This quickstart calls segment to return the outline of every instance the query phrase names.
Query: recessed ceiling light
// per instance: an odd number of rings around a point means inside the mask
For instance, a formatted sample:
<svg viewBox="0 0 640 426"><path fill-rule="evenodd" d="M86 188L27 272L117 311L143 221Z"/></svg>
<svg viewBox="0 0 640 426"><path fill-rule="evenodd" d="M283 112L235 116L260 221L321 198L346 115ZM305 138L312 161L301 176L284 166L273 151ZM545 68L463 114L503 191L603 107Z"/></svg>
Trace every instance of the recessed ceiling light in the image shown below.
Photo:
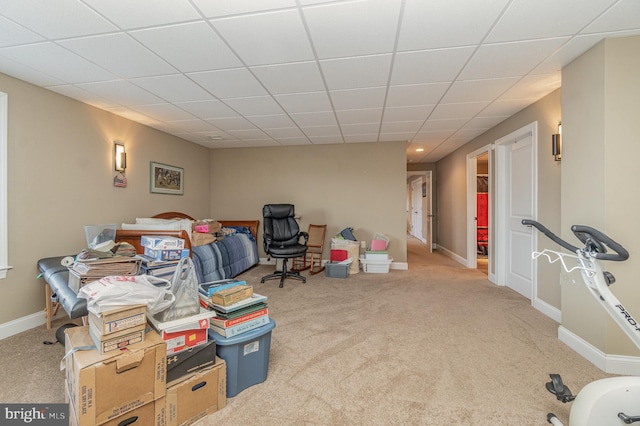
<svg viewBox="0 0 640 426"><path fill-rule="evenodd" d="M216 135L212 135L208 136L208 139L211 140L222 140L223 138L222 136Z"/></svg>
<svg viewBox="0 0 640 426"><path fill-rule="evenodd" d="M422 148L418 148L417 147L416 152L422 152L425 150Z"/></svg>

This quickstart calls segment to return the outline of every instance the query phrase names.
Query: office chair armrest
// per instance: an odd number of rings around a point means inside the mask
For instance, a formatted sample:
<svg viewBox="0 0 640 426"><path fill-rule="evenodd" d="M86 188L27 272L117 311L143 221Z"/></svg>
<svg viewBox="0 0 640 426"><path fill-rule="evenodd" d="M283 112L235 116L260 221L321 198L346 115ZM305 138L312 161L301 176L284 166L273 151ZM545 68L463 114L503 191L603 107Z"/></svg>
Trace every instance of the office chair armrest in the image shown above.
<svg viewBox="0 0 640 426"><path fill-rule="evenodd" d="M306 245L308 244L309 236L308 232L300 231L302 232L299 232L298 236L304 238L304 245Z"/></svg>

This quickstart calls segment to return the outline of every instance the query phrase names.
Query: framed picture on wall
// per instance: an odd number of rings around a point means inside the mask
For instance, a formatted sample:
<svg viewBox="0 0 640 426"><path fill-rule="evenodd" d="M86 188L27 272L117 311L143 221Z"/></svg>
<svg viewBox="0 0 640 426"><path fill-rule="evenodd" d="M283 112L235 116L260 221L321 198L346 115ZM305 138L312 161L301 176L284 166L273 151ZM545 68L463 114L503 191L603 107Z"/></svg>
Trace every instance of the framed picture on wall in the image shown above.
<svg viewBox="0 0 640 426"><path fill-rule="evenodd" d="M164 194L183 195L184 191L184 169L179 167L164 164L155 162L150 162L150 192Z"/></svg>

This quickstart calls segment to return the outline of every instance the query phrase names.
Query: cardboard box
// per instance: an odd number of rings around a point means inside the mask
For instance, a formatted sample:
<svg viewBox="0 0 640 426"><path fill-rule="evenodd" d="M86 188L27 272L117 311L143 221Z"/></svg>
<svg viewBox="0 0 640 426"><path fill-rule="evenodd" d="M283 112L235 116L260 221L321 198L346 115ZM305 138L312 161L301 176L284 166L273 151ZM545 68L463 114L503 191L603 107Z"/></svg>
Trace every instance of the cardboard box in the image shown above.
<svg viewBox="0 0 640 426"><path fill-rule="evenodd" d="M89 327L89 331L98 352L102 355L114 351L119 350L137 343L143 342L145 333L146 326L145 324L106 335L101 334L99 330L96 330L94 326L90 324Z"/></svg>
<svg viewBox="0 0 640 426"><path fill-rule="evenodd" d="M228 288L215 292L210 295L211 301L214 305L228 306L238 302L245 299L250 298L253 294L253 287L245 285L241 285Z"/></svg>
<svg viewBox="0 0 640 426"><path fill-rule="evenodd" d="M121 351L115 351L100 355L96 349L85 349L94 345L88 326L68 328L65 332L65 361L67 390L70 402L75 407L78 424L93 424L98 425L151 402L164 396L166 392L166 344L156 332L151 330L147 333L143 342L132 345Z"/></svg>
<svg viewBox="0 0 640 426"><path fill-rule="evenodd" d="M140 246L154 250L179 250L184 249L184 239L168 236L142 236Z"/></svg>
<svg viewBox="0 0 640 426"><path fill-rule="evenodd" d="M173 261L182 259L189 256L189 250L183 249L177 249L169 250L171 249L161 250L157 250L146 247L144 249L144 255L157 261Z"/></svg>
<svg viewBox="0 0 640 426"><path fill-rule="evenodd" d="M106 335L142 325L146 324L146 304L135 305L125 306L104 312L99 315L89 312L89 324L94 326L102 335Z"/></svg>
<svg viewBox="0 0 640 426"><path fill-rule="evenodd" d="M166 393L166 426L188 425L227 406L226 405L226 362L218 357L214 366L187 377L181 381L168 387Z"/></svg>
<svg viewBox="0 0 640 426"><path fill-rule="evenodd" d="M168 356L196 346L206 344L208 340L207 335L207 330L209 326L209 318L215 316L215 312L202 309L199 314L167 322L161 322L154 316L148 316L149 323L157 330L161 337L166 343L166 353Z"/></svg>
<svg viewBox="0 0 640 426"><path fill-rule="evenodd" d="M121 426L131 424L137 426L166 426L166 400L164 396L160 398L99 424L89 423L90 422L79 423L77 415L78 411L69 401L67 393L66 400L69 405L69 426L83 426L87 425L104 426Z"/></svg>
<svg viewBox="0 0 640 426"><path fill-rule="evenodd" d="M213 341L208 341L206 344L187 349L175 354L167 355L167 383L180 379L184 376L192 374L214 365L216 361L216 343Z"/></svg>

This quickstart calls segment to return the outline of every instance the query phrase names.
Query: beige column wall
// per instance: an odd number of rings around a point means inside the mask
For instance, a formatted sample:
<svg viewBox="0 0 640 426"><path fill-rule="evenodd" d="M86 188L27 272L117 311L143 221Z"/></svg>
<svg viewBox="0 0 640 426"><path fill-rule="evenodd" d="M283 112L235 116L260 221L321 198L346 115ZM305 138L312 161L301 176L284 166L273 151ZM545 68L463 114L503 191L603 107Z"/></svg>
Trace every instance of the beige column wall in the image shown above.
<svg viewBox="0 0 640 426"><path fill-rule="evenodd" d="M600 229L625 246L630 251L630 260L621 263L607 262L605 266L617 277L617 283L610 288L636 318L640 315L640 289L637 272L640 268L640 241L637 237L637 213L640 207L635 188L640 179L639 155L640 111L640 37L606 39L563 69L563 120L562 237L570 241L577 242L568 228L573 224L584 224ZM606 354L638 355L638 351L623 333L603 311L582 286L575 284L581 278L575 274L561 274L563 326Z"/></svg>

